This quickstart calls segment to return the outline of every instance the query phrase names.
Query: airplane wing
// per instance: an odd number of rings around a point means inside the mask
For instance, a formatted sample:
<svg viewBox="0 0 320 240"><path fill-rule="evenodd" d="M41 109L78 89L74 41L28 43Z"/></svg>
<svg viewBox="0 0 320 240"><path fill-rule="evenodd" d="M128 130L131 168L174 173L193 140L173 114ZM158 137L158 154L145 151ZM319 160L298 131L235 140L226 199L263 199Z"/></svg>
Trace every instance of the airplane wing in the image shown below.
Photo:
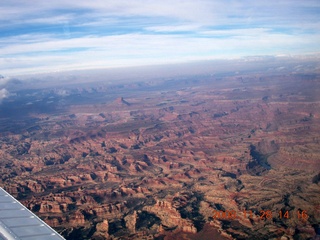
<svg viewBox="0 0 320 240"><path fill-rule="evenodd" d="M3 189L0 186L0 240L62 240L65 239L43 221L24 206L17 200Z"/></svg>

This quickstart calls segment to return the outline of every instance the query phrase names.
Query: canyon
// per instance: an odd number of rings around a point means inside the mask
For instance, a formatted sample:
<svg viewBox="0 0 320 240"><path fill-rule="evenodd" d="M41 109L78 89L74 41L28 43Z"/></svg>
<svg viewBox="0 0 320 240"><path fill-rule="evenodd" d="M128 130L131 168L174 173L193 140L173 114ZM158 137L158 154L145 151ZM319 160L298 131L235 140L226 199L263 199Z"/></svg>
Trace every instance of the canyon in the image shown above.
<svg viewBox="0 0 320 240"><path fill-rule="evenodd" d="M300 73L273 74L269 73L236 73L238 74L203 75L133 83L77 85L26 90L22 90L16 94L17 101L9 99L0 105L0 185L67 239L219 239L309 239L320 235L319 177L320 173L320 74Z"/></svg>

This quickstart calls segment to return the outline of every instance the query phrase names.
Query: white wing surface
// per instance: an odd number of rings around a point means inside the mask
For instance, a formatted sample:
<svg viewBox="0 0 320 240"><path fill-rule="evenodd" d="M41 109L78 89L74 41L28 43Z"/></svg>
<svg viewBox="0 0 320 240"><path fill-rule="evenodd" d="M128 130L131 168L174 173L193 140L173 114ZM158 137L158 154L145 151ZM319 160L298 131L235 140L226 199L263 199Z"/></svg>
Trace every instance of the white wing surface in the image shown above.
<svg viewBox="0 0 320 240"><path fill-rule="evenodd" d="M12 196L0 187L0 240L63 240L64 238L24 206L17 200Z"/></svg>

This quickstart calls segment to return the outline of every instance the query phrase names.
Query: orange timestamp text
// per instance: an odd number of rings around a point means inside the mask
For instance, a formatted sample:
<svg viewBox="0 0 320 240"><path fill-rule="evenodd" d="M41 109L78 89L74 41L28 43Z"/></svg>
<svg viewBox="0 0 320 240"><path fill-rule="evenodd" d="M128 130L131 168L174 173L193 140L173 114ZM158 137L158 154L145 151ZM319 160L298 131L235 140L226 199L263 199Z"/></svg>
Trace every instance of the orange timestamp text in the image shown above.
<svg viewBox="0 0 320 240"><path fill-rule="evenodd" d="M220 219L231 220L243 218L251 218L249 219L257 218L261 220L272 220L273 218L284 219L288 219L294 216L295 215L298 219L306 221L309 217L306 211L304 210L292 212L286 211L282 211L282 210L274 212L270 210L262 210L258 212L254 212L251 210L241 210L243 211L228 210L224 211L220 210L214 210L213 213L213 218L216 219Z"/></svg>

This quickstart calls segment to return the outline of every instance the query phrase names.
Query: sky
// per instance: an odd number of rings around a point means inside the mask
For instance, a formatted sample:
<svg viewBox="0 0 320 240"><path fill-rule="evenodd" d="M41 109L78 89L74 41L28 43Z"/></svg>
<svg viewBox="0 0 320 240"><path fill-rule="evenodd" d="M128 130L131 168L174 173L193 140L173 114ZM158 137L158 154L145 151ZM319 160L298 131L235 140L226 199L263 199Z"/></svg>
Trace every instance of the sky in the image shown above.
<svg viewBox="0 0 320 240"><path fill-rule="evenodd" d="M7 77L33 73L58 72L63 70L106 68L152 65L216 59L232 59L247 56L282 55L295 55L316 54L320 53L320 0L314 0L219 0L136 0L132 1L124 0L57 0L53 1L33 0L0 0L0 74Z"/></svg>

